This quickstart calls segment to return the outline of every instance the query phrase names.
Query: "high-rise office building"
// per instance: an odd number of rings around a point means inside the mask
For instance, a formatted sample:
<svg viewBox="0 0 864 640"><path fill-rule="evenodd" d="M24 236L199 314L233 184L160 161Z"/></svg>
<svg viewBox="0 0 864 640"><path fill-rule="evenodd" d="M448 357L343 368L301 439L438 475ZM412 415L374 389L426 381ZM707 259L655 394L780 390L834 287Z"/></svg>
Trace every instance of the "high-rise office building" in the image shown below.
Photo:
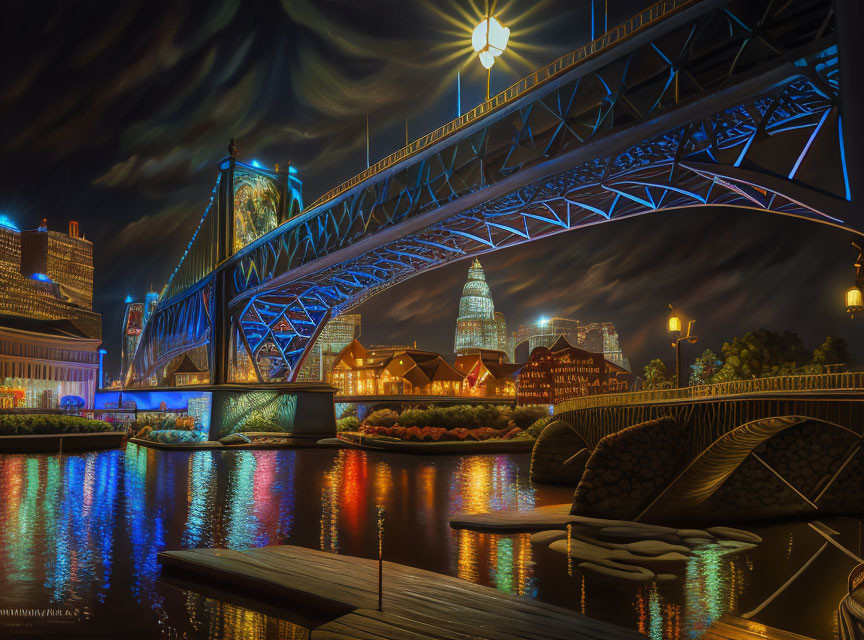
<svg viewBox="0 0 864 640"><path fill-rule="evenodd" d="M92 244L79 235L77 222L69 222L69 234L48 230L45 220L35 231L20 231L7 216L0 215L0 407L56 408L64 395L83 399L86 406L91 406L99 374L101 317L92 311L93 289Z"/></svg>
<svg viewBox="0 0 864 640"><path fill-rule="evenodd" d="M92 311L93 291L93 254L92 243L79 235L77 222L69 222L69 234L48 230L45 220L35 231L20 231L6 216L0 216L0 279L3 285L0 289L0 315L46 320L69 320L87 337L96 338L101 337L101 317Z"/></svg>
<svg viewBox="0 0 864 640"><path fill-rule="evenodd" d="M506 352L507 346L506 322L502 313L495 313L490 289L486 281L484 272L479 260L475 259L468 271L468 277L463 289L456 326L454 350L457 355L462 355L473 350L482 349L501 350Z"/></svg>
<svg viewBox="0 0 864 640"><path fill-rule="evenodd" d="M512 335L512 357L515 362L525 362L536 347L550 347L563 335L570 344L594 353L602 353L605 359L624 369L630 370L630 365L620 346L618 334L614 324L610 322L583 324L574 319L554 317L550 318L542 318L535 323L520 326Z"/></svg>

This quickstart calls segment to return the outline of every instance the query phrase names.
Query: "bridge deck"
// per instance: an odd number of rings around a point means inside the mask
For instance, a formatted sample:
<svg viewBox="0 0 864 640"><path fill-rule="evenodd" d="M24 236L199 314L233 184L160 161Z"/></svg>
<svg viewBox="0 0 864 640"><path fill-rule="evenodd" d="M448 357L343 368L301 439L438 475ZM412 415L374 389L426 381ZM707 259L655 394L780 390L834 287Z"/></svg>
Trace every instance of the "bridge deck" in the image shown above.
<svg viewBox="0 0 864 640"><path fill-rule="evenodd" d="M377 611L378 561L323 552L300 547L283 545L239 551L219 549L200 549L159 553L162 565L226 589L235 588L248 598L256 594L286 603L331 610L330 621L312 630L311 639L340 638L450 639L484 638L500 640L558 639L563 640L610 640L644 638L637 632L588 618L574 611L509 594L452 577L388 562L383 563L383 612Z"/></svg>

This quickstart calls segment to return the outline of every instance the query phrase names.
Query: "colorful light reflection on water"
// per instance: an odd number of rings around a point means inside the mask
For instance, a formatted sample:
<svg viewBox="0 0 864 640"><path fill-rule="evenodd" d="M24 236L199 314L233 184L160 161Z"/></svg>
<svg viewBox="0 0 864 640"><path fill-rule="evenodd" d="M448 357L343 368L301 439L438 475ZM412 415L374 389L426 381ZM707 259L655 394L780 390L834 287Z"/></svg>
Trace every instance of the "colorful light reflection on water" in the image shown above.
<svg viewBox="0 0 864 640"><path fill-rule="evenodd" d="M453 575L512 593L542 599L639 629L651 638L696 637L725 612L746 610L779 585L777 576L790 575L813 551L805 524L776 529L773 543L742 555L728 556L717 546L702 547L689 559L677 584L656 586L608 585L575 572L570 577L562 555L532 546L529 535L489 535L449 528L449 513L523 510L571 499L571 490L530 485L527 456L386 456L351 450L161 452L130 445L127 450L63 456L0 455L0 478L4 479L0 503L0 637L11 637L3 609L34 610L30 621L15 620L16 629L34 624L53 633L75 624L86 637L307 638L309 633L299 625L162 583L157 555L162 549L219 546L237 548L286 543L372 558L377 550L376 508L383 505L386 515L384 552L387 559ZM831 558L838 574L847 569L841 560ZM852 535L861 535L857 520Z"/></svg>

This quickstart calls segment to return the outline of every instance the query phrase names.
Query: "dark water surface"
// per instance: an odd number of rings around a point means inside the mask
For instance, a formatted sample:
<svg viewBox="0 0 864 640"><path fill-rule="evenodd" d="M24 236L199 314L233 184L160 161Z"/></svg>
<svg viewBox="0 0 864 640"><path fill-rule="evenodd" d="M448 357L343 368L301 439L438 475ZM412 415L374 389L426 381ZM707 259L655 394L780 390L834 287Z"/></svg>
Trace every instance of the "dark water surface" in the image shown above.
<svg viewBox="0 0 864 640"><path fill-rule="evenodd" d="M711 622L727 611L739 614L756 608L817 552L825 541L804 522L747 527L765 537L762 545L741 555L723 556L718 546L703 547L680 571L677 585L643 586L603 582L568 570L565 556L531 545L528 535L489 535L449 529L449 513L513 510L571 501L570 489L530 485L527 454L417 457L328 450L164 452L130 445L126 450L76 455L2 455L0 465L0 638L29 637L110 638L307 638L309 632L294 623L162 583L156 554L163 549L216 546L238 548L287 543L338 553L373 557L376 551L376 504L386 508L385 558L543 600L638 629L654 639L698 637ZM834 610L845 590L845 579L855 562L832 545L788 588L753 619L817 638L835 638ZM861 556L862 520L850 518L824 520L838 532L837 540Z"/></svg>

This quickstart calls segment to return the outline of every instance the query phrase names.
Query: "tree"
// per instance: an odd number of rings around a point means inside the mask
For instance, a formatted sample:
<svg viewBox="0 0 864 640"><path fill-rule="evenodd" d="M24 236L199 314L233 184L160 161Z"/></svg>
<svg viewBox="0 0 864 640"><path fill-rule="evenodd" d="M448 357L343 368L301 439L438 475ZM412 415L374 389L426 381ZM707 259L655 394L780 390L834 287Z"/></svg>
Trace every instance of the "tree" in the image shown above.
<svg viewBox="0 0 864 640"><path fill-rule="evenodd" d="M822 344L814 350L811 364L807 368L809 373L824 373L829 365L842 365L848 362L849 358L848 346L845 340L846 339L828 336Z"/></svg>
<svg viewBox="0 0 864 640"><path fill-rule="evenodd" d="M661 359L657 358L650 361L644 368L644 389L659 389L668 388L673 385L673 381L668 374L665 363Z"/></svg>
<svg viewBox="0 0 864 640"><path fill-rule="evenodd" d="M724 364L711 349L706 349L701 355L696 358L694 362L690 367L691 371L689 379L690 386L710 384L714 382L714 378Z"/></svg>
<svg viewBox="0 0 864 640"><path fill-rule="evenodd" d="M793 332L787 330L781 333L765 329L747 333L742 337L734 337L731 343L724 343L722 351L725 362L717 374L717 380L739 380L799 373L802 367L811 362L811 355L804 347L800 337Z"/></svg>

